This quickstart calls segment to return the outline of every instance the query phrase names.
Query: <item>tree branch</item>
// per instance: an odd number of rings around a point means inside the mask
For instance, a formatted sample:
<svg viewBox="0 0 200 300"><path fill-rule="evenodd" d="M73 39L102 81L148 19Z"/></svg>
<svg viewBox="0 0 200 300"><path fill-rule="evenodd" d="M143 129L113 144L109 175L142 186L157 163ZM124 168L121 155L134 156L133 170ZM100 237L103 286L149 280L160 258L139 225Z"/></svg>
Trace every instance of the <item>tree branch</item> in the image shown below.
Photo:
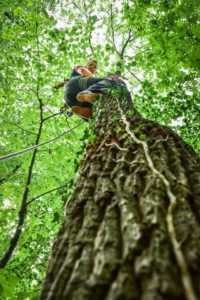
<svg viewBox="0 0 200 300"><path fill-rule="evenodd" d="M112 42L111 42L114 47L115 51L120 58L121 61L122 59L123 61L124 57L125 50L128 44L129 43L135 40L135 38L132 38L131 30L129 27L128 32L128 37L123 46L121 51L122 52L118 51L115 41L115 35L113 21L113 8L111 3L110 8L110 14L111 24L111 28ZM120 61L118 64L121 65Z"/></svg>
<svg viewBox="0 0 200 300"><path fill-rule="evenodd" d="M83 0L84 11L87 18L88 20L89 18L89 17L87 13L87 7L85 1L86 0Z"/></svg>
<svg viewBox="0 0 200 300"><path fill-rule="evenodd" d="M60 186L56 188L53 189L41 194L42 195L39 195L33 198L29 201L27 202L26 206L27 206L37 199L45 195L57 190L62 188L66 186L67 185L64 185Z"/></svg>
<svg viewBox="0 0 200 300"><path fill-rule="evenodd" d="M26 217L27 211L27 207L26 209L29 191L29 187L31 183L32 179L33 169L36 158L37 151L37 147L32 154L31 162L30 162L28 174L24 191L21 205L20 210L18 215L19 217L17 226L14 234L10 241L10 244L2 259L0 261L0 268L4 268L7 264L12 255L13 252L17 245L19 238L21 234L23 224ZM40 98L38 97L39 104L40 110L40 122L38 132L35 143L37 145L39 142L41 136L43 123L43 119L42 102Z"/></svg>
<svg viewBox="0 0 200 300"><path fill-rule="evenodd" d="M94 51L91 40L92 36L92 31L90 28L89 37L89 44L92 54Z"/></svg>
<svg viewBox="0 0 200 300"><path fill-rule="evenodd" d="M14 20L14 19L9 12L6 11L4 14L4 16L6 16L14 25L19 24L17 25L21 24L19 22Z"/></svg>
<svg viewBox="0 0 200 300"><path fill-rule="evenodd" d="M32 132L31 132L27 130L15 123L5 120L3 120L7 123L13 125L17 127L25 132L29 133L27 134L38 135L36 133Z"/></svg>
<svg viewBox="0 0 200 300"><path fill-rule="evenodd" d="M21 167L21 164L17 165L16 166L11 173L7 174L4 178L0 179L0 184L1 184L7 179L11 176L15 174L17 170Z"/></svg>
<svg viewBox="0 0 200 300"><path fill-rule="evenodd" d="M132 71L128 70L133 77L139 82L141 83L139 84L143 84L143 80L142 82Z"/></svg>
<svg viewBox="0 0 200 300"><path fill-rule="evenodd" d="M124 53L127 46L129 42L133 41L135 39L131 39L132 35L131 37L131 30L129 27L128 33L128 37L123 47L122 46L122 50L120 56L122 60L124 57Z"/></svg>
<svg viewBox="0 0 200 300"><path fill-rule="evenodd" d="M63 114L63 112L58 112L60 113L56 113L49 116L43 119L43 121L47 121L49 119L59 115Z"/></svg>

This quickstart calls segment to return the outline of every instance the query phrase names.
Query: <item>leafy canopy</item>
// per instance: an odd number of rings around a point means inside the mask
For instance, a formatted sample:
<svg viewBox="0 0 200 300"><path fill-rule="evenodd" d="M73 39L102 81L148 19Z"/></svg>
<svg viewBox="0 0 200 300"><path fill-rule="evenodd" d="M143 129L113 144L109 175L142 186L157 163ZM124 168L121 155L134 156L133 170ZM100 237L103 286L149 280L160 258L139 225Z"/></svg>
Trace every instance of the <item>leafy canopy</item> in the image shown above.
<svg viewBox="0 0 200 300"><path fill-rule="evenodd" d="M194 0L166 1L156 0L118 1L115 5L108 1L65 1L17 0L0 2L1 18L0 26L1 34L0 46L1 56L1 66L0 79L2 87L0 91L1 101L1 156L35 145L41 120L41 110L45 120L42 125L40 143L51 139L67 129L81 123L77 117L68 118L66 114L60 114L60 108L63 104L63 90L53 90L52 86L69 77L73 66L79 64L84 65L92 57L99 61L98 77L105 76L106 72L121 70L130 90L136 107L140 112L145 117L171 127L199 153L199 105L197 101L199 97L198 87L200 26L198 20L199 9L198 2ZM89 133L88 124L84 123L80 127L52 143L39 148L33 168L32 179L29 189L27 201L32 201L27 207L27 215L17 247L6 267L0 271L0 294L2 299L37 299L45 271L52 242L63 219L63 207L67 198L71 195L80 161L83 156L85 144L93 138ZM1 237L0 250L2 257L8 247L15 230L33 152L28 152L1 163Z"/></svg>

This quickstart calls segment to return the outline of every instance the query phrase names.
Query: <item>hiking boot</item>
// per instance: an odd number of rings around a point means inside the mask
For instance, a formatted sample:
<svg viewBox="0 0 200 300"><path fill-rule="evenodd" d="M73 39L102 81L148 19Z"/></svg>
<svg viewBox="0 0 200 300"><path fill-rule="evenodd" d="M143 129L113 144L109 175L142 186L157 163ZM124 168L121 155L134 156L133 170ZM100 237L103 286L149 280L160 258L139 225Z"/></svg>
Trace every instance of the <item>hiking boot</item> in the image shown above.
<svg viewBox="0 0 200 300"><path fill-rule="evenodd" d="M89 92L91 91L85 90L87 91L80 92L76 97L77 100L81 102L88 102L92 103L96 101L96 100L100 98L101 94L95 93Z"/></svg>
<svg viewBox="0 0 200 300"><path fill-rule="evenodd" d="M87 107L72 106L72 112L78 116L84 119L91 119L92 117L92 109Z"/></svg>

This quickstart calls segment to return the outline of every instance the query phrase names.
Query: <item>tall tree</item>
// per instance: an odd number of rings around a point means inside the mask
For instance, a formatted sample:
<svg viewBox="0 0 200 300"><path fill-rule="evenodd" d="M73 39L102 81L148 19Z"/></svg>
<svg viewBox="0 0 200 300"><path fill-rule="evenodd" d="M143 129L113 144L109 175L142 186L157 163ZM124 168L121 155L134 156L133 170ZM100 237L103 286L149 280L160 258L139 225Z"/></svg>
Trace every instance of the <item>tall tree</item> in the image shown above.
<svg viewBox="0 0 200 300"><path fill-rule="evenodd" d="M65 219L53 249L40 299L49 299L102 299L180 299L197 300L200 296L200 255L200 180L199 164L200 160L191 147L184 142L170 129L140 117L135 111L128 109L128 98L116 93L115 95L107 96L102 100L97 108L97 114L94 127L94 140L88 145L86 154L83 161L72 197L66 207Z"/></svg>
<svg viewBox="0 0 200 300"><path fill-rule="evenodd" d="M0 298L37 299L45 273L51 245L63 220L63 208L73 191L73 185L86 144L94 139L89 126L76 117L69 118L59 110L62 105L63 90L53 91L52 86L70 76L72 67L77 64L83 65L92 57L99 61L98 77L104 77L107 72L114 72L119 67L132 95L135 108L146 118L171 128L198 153L200 153L199 105L196 101L199 97L198 79L199 57L199 3L195 0L166 1L158 0L116 1L98 0L49 0L0 1L0 42L1 64L0 79L1 83L0 96L0 123L2 133L0 139L0 158L9 155L10 160L0 160L0 224L1 228L0 243ZM13 156L14 152L21 152L19 156ZM35 145L38 141L41 146Z"/></svg>

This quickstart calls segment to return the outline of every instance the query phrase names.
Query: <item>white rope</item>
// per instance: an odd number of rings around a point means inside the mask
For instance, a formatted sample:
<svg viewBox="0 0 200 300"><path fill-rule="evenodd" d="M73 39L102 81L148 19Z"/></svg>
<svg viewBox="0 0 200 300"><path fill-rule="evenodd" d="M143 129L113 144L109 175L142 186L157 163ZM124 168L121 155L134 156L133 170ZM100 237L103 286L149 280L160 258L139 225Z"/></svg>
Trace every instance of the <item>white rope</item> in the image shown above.
<svg viewBox="0 0 200 300"><path fill-rule="evenodd" d="M80 123L74 127L67 131L66 131L52 139L48 141L38 144L35 145L28 148L24 149L20 151L15 152L4 156L0 157L0 161L7 160L15 156L16 156L20 155L29 151L31 151L44 145L51 143L66 134L78 127L84 123L84 121Z"/></svg>

